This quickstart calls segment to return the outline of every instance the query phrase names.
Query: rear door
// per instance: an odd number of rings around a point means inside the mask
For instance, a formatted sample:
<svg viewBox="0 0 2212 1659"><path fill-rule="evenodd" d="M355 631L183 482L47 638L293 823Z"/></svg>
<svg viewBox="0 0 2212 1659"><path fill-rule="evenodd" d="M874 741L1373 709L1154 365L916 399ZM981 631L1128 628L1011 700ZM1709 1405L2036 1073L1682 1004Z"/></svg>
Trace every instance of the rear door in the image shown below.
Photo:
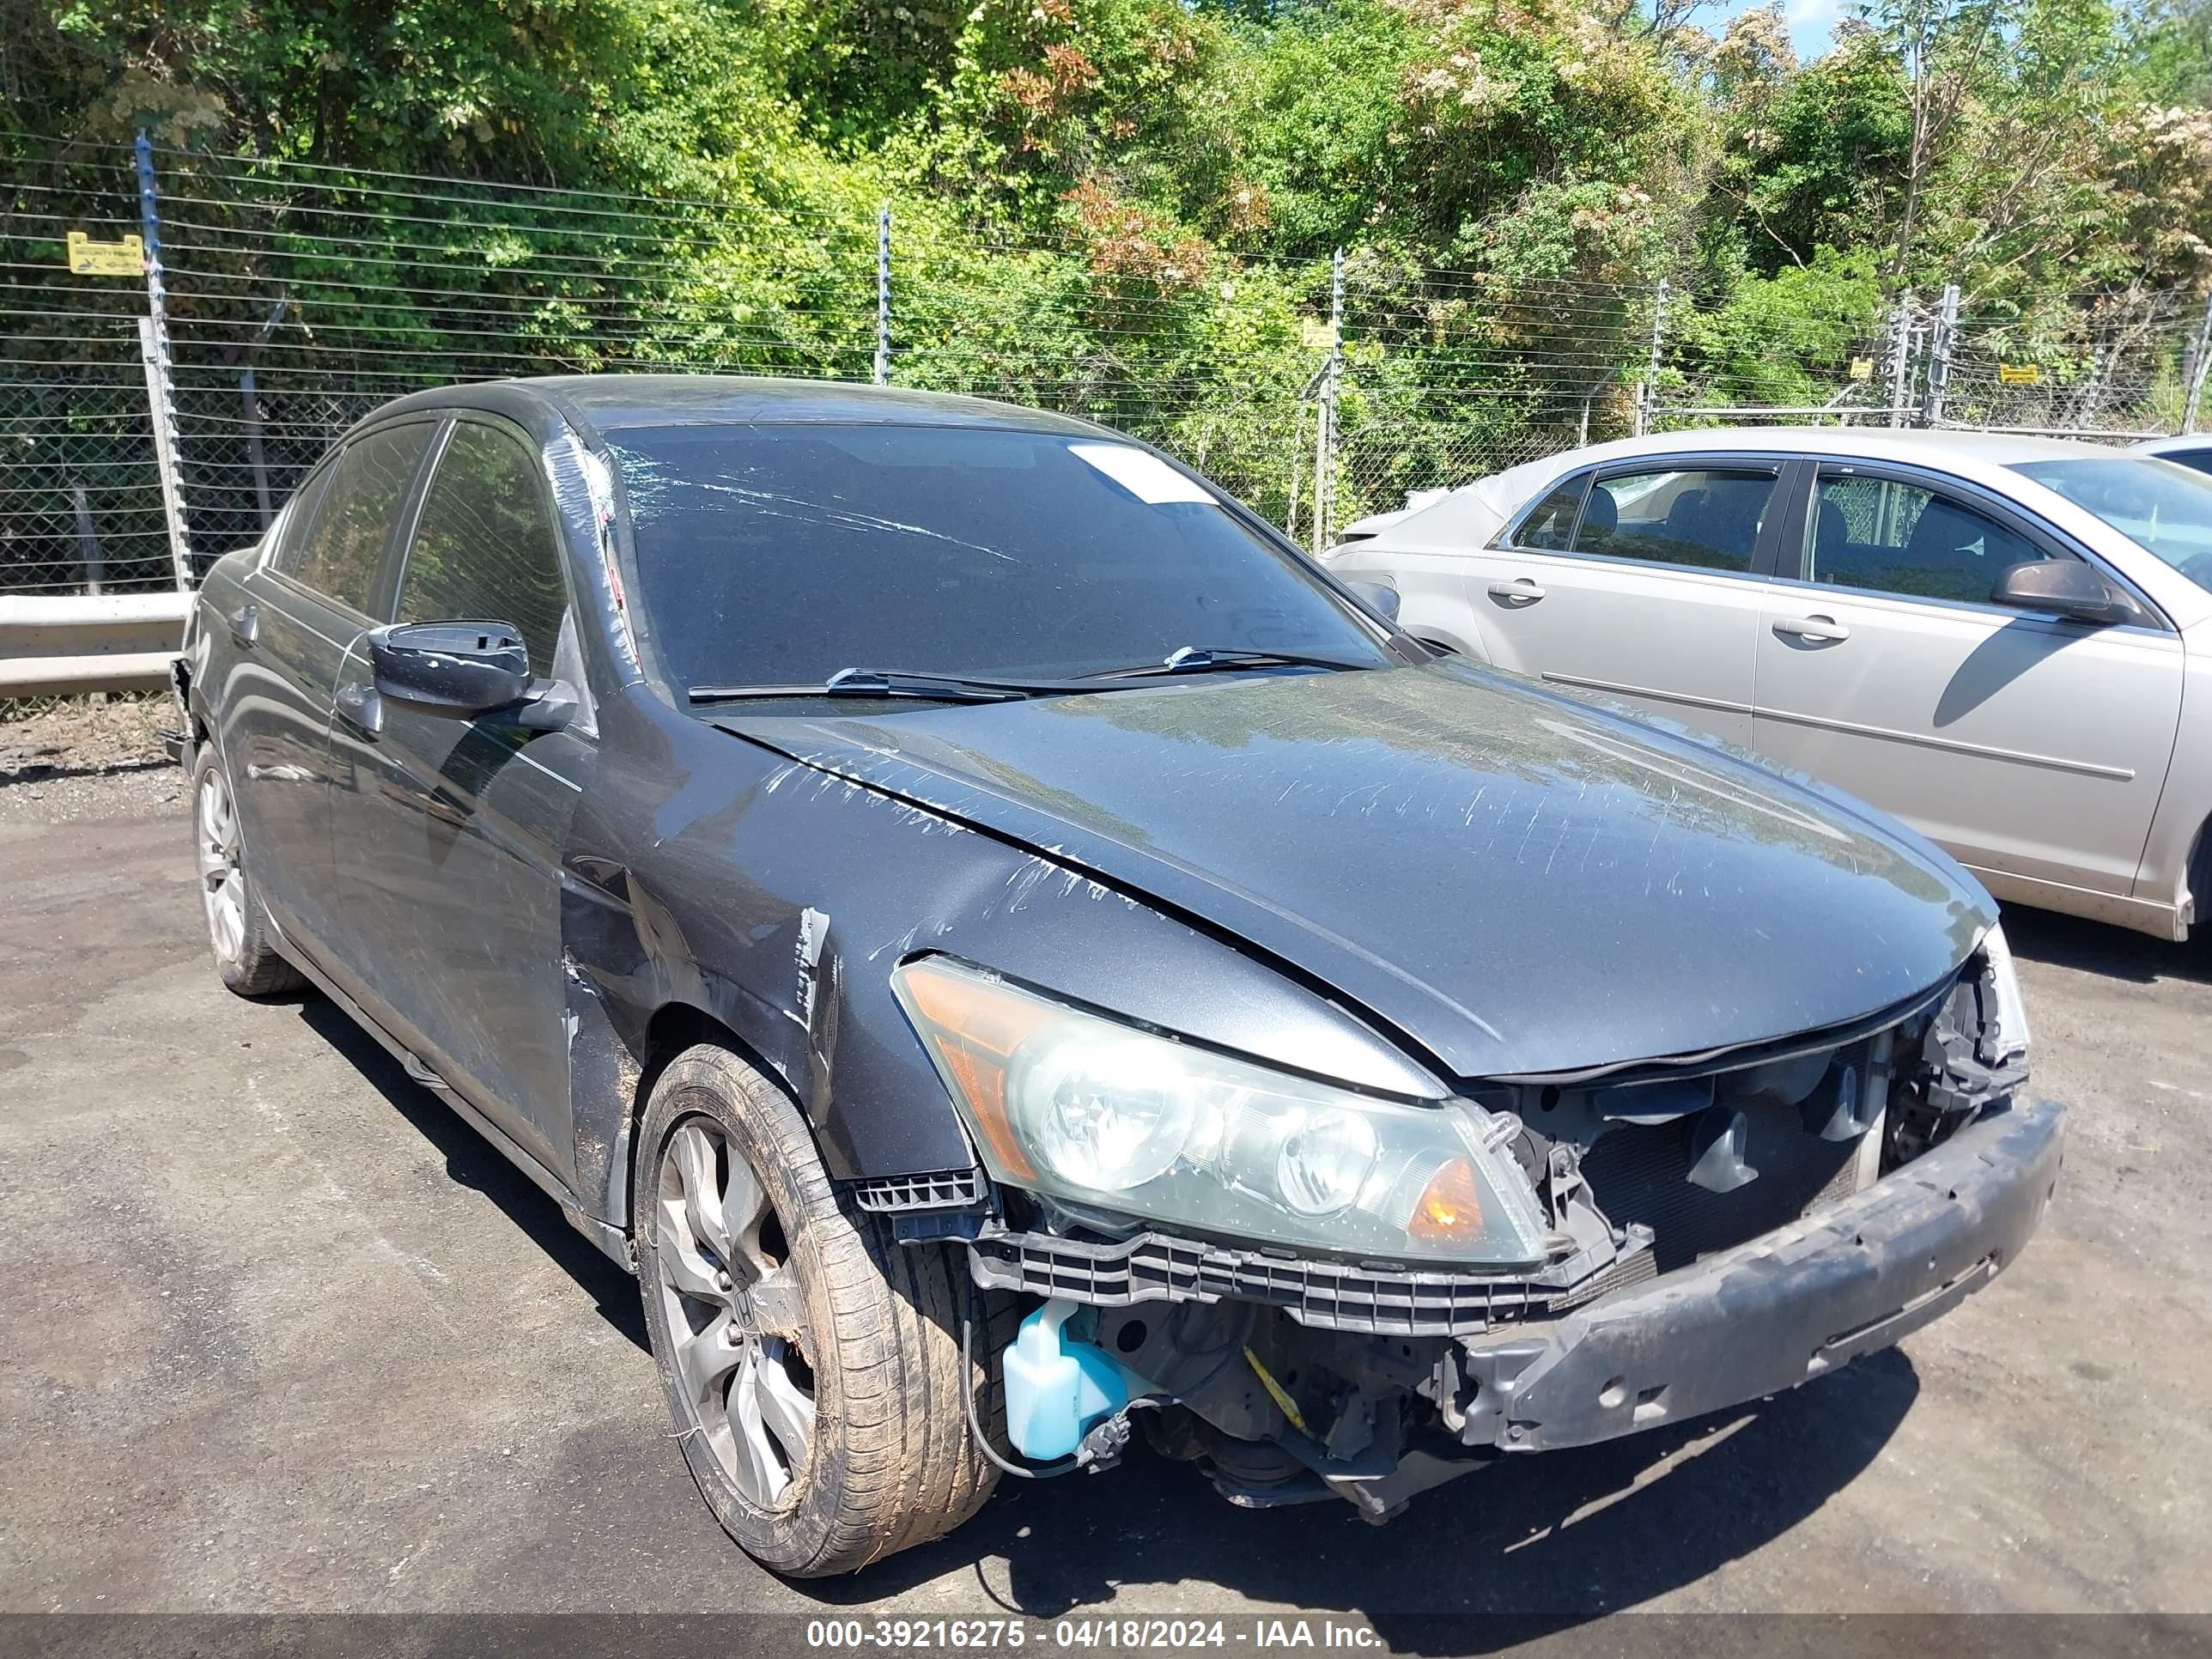
<svg viewBox="0 0 2212 1659"><path fill-rule="evenodd" d="M355 438L309 478L270 556L245 578L243 599L222 618L234 661L222 702L226 720L222 742L258 890L282 929L326 957L331 931L330 784L326 742L339 665L371 622L381 562L397 514L427 453L434 422L418 421L380 428Z"/></svg>
<svg viewBox="0 0 2212 1659"><path fill-rule="evenodd" d="M1501 545L1482 550L1468 561L1468 599L1493 662L1557 684L1607 693L1662 716L1736 743L1751 741L1753 663L1764 570L1775 544L1783 461L1754 457L1656 456L1622 462L1571 477L1509 528Z"/></svg>
<svg viewBox="0 0 2212 1659"><path fill-rule="evenodd" d="M343 663L332 738L337 790L332 843L346 933L362 967L362 996L389 1030L540 1161L566 1176L572 1168L561 946L561 861L573 812L593 755L587 718L562 732L531 732L499 714L464 720L425 714L376 697L365 639ZM516 628L528 649L533 675L582 684L556 521L537 451L519 429L485 416L461 416L451 424L398 562L386 612L401 623L442 620L499 621Z"/></svg>
<svg viewBox="0 0 2212 1659"><path fill-rule="evenodd" d="M2124 895L2130 890L2175 739L2182 682L2182 641L2144 605L2142 623L2102 628L1987 602L1998 574L2014 562L2088 556L1998 496L1941 473L1863 464L1820 464L1799 546L1769 591L1758 644L1756 747L1900 816L1969 865L1987 872Z"/></svg>

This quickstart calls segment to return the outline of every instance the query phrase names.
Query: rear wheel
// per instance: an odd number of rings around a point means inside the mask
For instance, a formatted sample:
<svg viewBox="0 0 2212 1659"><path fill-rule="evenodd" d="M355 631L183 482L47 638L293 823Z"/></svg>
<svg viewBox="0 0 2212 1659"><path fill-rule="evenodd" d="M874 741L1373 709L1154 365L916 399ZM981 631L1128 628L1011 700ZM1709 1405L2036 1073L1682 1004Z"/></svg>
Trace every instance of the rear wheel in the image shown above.
<svg viewBox="0 0 2212 1659"><path fill-rule="evenodd" d="M259 997L297 989L304 984L303 976L276 949L247 868L234 797L225 768L212 743L202 742L192 770L193 828L197 872L211 952L225 987L243 997Z"/></svg>
<svg viewBox="0 0 2212 1659"><path fill-rule="evenodd" d="M725 1048L700 1045L672 1060L655 1085L638 1140L635 1208L640 1280L650 1339L684 1456L702 1494L729 1534L766 1566L799 1577L846 1571L951 1529L981 1506L997 1475L973 1445L960 1400L960 1315L975 1297L979 1355L994 1355L1010 1335L1011 1299L968 1293L945 1249L896 1245L875 1218L843 1212L796 1108L774 1084ZM979 1362L970 1382L1003 1418Z"/></svg>

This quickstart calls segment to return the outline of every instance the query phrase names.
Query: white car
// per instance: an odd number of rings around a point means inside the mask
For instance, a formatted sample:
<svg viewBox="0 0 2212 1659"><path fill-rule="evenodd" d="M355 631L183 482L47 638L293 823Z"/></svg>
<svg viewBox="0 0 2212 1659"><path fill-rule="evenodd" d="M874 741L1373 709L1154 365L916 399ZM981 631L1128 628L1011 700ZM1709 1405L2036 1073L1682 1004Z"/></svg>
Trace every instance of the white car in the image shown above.
<svg viewBox="0 0 2212 1659"><path fill-rule="evenodd" d="M1903 817L1966 865L2000 897L2184 939L2212 866L2212 478L2168 461L2083 443L1986 434L1763 428L1658 435L1596 446L1498 473L1331 550L1323 560L1339 578L1395 589L1402 628L1441 648L1559 685L1627 702L1834 784Z"/></svg>

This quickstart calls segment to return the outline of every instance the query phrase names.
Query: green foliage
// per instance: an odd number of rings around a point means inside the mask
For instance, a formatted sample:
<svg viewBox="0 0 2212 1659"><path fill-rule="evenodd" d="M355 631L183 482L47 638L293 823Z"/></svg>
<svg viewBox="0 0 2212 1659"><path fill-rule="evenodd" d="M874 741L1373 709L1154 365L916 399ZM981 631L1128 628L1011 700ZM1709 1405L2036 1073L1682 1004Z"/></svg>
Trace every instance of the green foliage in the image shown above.
<svg viewBox="0 0 2212 1659"><path fill-rule="evenodd" d="M228 285L192 303L233 335L280 292L317 331L318 349L406 350L420 375L647 361L859 375L870 360L874 212L888 202L897 222L899 380L992 392L1088 413L1162 439L1279 507L1284 444L1320 355L1302 328L1326 313L1329 252L1348 249L1347 434L1376 450L1347 509L1626 422L1647 347L1651 283L1668 274L1679 294L1668 374L1724 380L1739 398L1790 404L1828 397L1878 341L1895 290L1951 280L2036 339L2062 338L2099 293L2192 289L2212 272L2212 38L2197 0L1869 0L1825 55L1800 65L1778 8L1741 15L1719 37L1591 0L39 0L0 49L18 156L154 130L171 191L232 201L237 234L198 256ZM480 179L545 188L414 209L376 172ZM652 198L599 216L562 207L555 187Z"/></svg>
<svg viewBox="0 0 2212 1659"><path fill-rule="evenodd" d="M1870 249L1842 253L1824 246L1810 264L1738 281L1709 308L1686 303L1677 310L1670 332L1680 342L1668 374L1678 380L1694 374L1725 385L1743 403L1787 407L1819 406L1848 380L1853 358L1874 359L1882 349L1883 293Z"/></svg>

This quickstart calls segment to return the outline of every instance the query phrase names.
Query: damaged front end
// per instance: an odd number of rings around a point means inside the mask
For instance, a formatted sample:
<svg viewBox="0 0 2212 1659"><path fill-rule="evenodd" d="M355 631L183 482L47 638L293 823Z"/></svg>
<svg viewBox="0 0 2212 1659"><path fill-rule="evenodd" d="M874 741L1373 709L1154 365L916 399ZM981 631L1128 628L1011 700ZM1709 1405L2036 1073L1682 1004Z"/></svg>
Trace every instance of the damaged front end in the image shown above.
<svg viewBox="0 0 2212 1659"><path fill-rule="evenodd" d="M1137 1431L1164 1455L1199 1462L1231 1501L1252 1507L1340 1496L1380 1522L1419 1492L1504 1453L1588 1443L1765 1396L1892 1343L1987 1282L2032 1234L2056 1182L2063 1111L2016 1099L2027 1074L2026 1022L2001 931L1992 929L1958 974L1907 1003L1841 1029L1665 1061L1468 1083L1450 1101L1385 1102L1193 1048L940 957L906 964L897 986L981 1153L981 1170L864 1185L857 1198L911 1241L964 1241L976 1285L1043 1299L990 1365L1003 1377L1013 1449L1054 1471L1109 1466Z"/></svg>

